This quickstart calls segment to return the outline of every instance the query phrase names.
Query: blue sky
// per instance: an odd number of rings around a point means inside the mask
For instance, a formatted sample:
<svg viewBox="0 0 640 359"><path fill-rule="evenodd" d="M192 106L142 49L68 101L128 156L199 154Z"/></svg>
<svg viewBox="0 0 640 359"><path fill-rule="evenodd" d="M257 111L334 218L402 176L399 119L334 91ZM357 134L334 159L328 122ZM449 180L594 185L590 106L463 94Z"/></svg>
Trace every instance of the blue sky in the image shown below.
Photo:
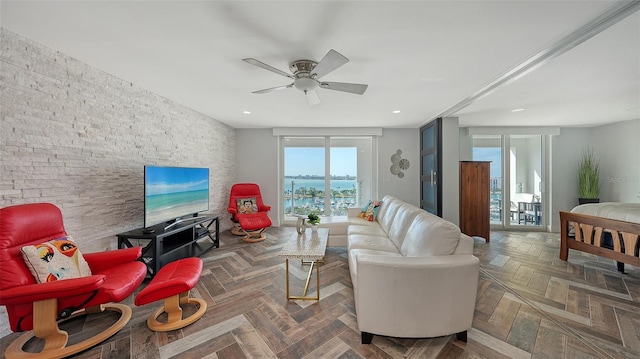
<svg viewBox="0 0 640 359"><path fill-rule="evenodd" d="M180 192L197 190L208 189L209 168L193 168L171 167L161 167L147 166L145 169L145 187L146 195Z"/></svg>
<svg viewBox="0 0 640 359"><path fill-rule="evenodd" d="M285 176L308 175L324 175L324 148L285 147ZM357 150L354 146L353 148L331 148L331 174L341 176L345 175L356 176L357 172Z"/></svg>
<svg viewBox="0 0 640 359"><path fill-rule="evenodd" d="M285 147L285 176L308 175L324 175L324 147L315 148L305 147ZM345 175L356 176L357 160L357 153L356 148L331 148L331 162L332 166L331 173L335 175ZM480 161L491 161L491 177L501 177L501 148L473 148L473 159Z"/></svg>
<svg viewBox="0 0 640 359"><path fill-rule="evenodd" d="M473 149L473 160L478 161L491 161L490 170L490 177L502 177L501 172L501 149L493 147L485 147L481 148L477 147Z"/></svg>

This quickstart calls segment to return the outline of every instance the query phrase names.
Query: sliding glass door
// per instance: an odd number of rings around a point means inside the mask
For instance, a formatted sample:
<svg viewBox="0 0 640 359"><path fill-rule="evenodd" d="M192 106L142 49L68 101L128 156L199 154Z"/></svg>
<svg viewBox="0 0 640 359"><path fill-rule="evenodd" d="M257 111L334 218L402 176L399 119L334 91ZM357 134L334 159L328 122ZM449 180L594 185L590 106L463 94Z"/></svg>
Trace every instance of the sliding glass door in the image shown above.
<svg viewBox="0 0 640 359"><path fill-rule="evenodd" d="M490 212L491 227L530 227L542 227L544 223L544 204L543 199L544 185L543 162L544 156L543 135L473 135L473 160L491 161Z"/></svg>
<svg viewBox="0 0 640 359"><path fill-rule="evenodd" d="M541 190L542 178L542 136L538 135L509 135L509 181L510 217L508 223L514 226L541 226L543 217L542 188Z"/></svg>
<svg viewBox="0 0 640 359"><path fill-rule="evenodd" d="M312 211L323 213L326 190L324 181L325 175L325 141L323 137L318 138L305 138L304 140L295 138L286 138L284 150L284 196L283 201L284 205L285 215L307 214Z"/></svg>

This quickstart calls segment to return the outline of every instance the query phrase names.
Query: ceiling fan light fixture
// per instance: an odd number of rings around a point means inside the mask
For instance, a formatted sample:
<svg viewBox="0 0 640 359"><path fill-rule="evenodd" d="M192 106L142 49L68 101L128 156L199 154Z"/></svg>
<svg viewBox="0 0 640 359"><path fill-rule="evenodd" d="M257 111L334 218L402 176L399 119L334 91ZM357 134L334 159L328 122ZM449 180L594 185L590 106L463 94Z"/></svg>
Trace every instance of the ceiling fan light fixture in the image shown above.
<svg viewBox="0 0 640 359"><path fill-rule="evenodd" d="M315 80L309 77L300 77L294 80L294 87L298 89L306 92L307 91L313 90L318 86L318 82Z"/></svg>
<svg viewBox="0 0 640 359"><path fill-rule="evenodd" d="M280 75L293 79L293 82L288 85L279 86L256 91L253 91L254 94L262 94L278 90L294 87L304 93L309 105L317 105L321 102L315 90L319 88L361 95L363 95L369 85L352 83L326 82L317 80L345 64L350 61L348 59L336 51L331 49L323 58L319 63L311 60L297 60L290 63L289 70L293 73L292 75L264 63L253 58L246 58L242 61Z"/></svg>

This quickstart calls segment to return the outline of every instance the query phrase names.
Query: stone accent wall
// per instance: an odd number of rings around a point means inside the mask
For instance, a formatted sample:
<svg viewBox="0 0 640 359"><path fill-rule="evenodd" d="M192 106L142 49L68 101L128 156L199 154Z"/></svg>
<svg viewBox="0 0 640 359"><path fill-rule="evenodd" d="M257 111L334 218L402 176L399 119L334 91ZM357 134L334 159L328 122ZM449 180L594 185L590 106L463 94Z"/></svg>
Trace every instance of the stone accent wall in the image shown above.
<svg viewBox="0 0 640 359"><path fill-rule="evenodd" d="M235 179L235 130L227 125L107 73L4 29L0 29L0 157L0 206L37 202L52 202L61 208L67 231L78 242L82 251L91 252L117 247L115 234L143 226L143 166L148 165L206 167L210 168L210 213L220 213L222 229L231 227L226 211L229 190Z"/></svg>

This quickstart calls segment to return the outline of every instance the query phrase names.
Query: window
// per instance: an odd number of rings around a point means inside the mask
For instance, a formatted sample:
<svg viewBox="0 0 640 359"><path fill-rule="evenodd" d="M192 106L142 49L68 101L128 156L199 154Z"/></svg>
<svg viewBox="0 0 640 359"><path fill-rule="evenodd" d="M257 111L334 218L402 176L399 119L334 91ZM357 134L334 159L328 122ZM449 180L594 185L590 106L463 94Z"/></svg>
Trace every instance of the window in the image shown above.
<svg viewBox="0 0 640 359"><path fill-rule="evenodd" d="M374 141L371 136L353 137L344 137L326 136L318 137L286 136L282 138L283 148L283 189L282 196L283 210L285 219L290 218L295 215L305 215L312 211L327 216L343 216L347 214L347 208L361 205L372 197L373 181L373 147Z"/></svg>
<svg viewBox="0 0 640 359"><path fill-rule="evenodd" d="M528 226L543 226L544 213L543 188L544 178L542 170L544 154L544 135L533 134L529 135L512 134L506 135L485 135L475 134L473 138L473 160L491 161L490 198L490 218L491 224L505 227Z"/></svg>

